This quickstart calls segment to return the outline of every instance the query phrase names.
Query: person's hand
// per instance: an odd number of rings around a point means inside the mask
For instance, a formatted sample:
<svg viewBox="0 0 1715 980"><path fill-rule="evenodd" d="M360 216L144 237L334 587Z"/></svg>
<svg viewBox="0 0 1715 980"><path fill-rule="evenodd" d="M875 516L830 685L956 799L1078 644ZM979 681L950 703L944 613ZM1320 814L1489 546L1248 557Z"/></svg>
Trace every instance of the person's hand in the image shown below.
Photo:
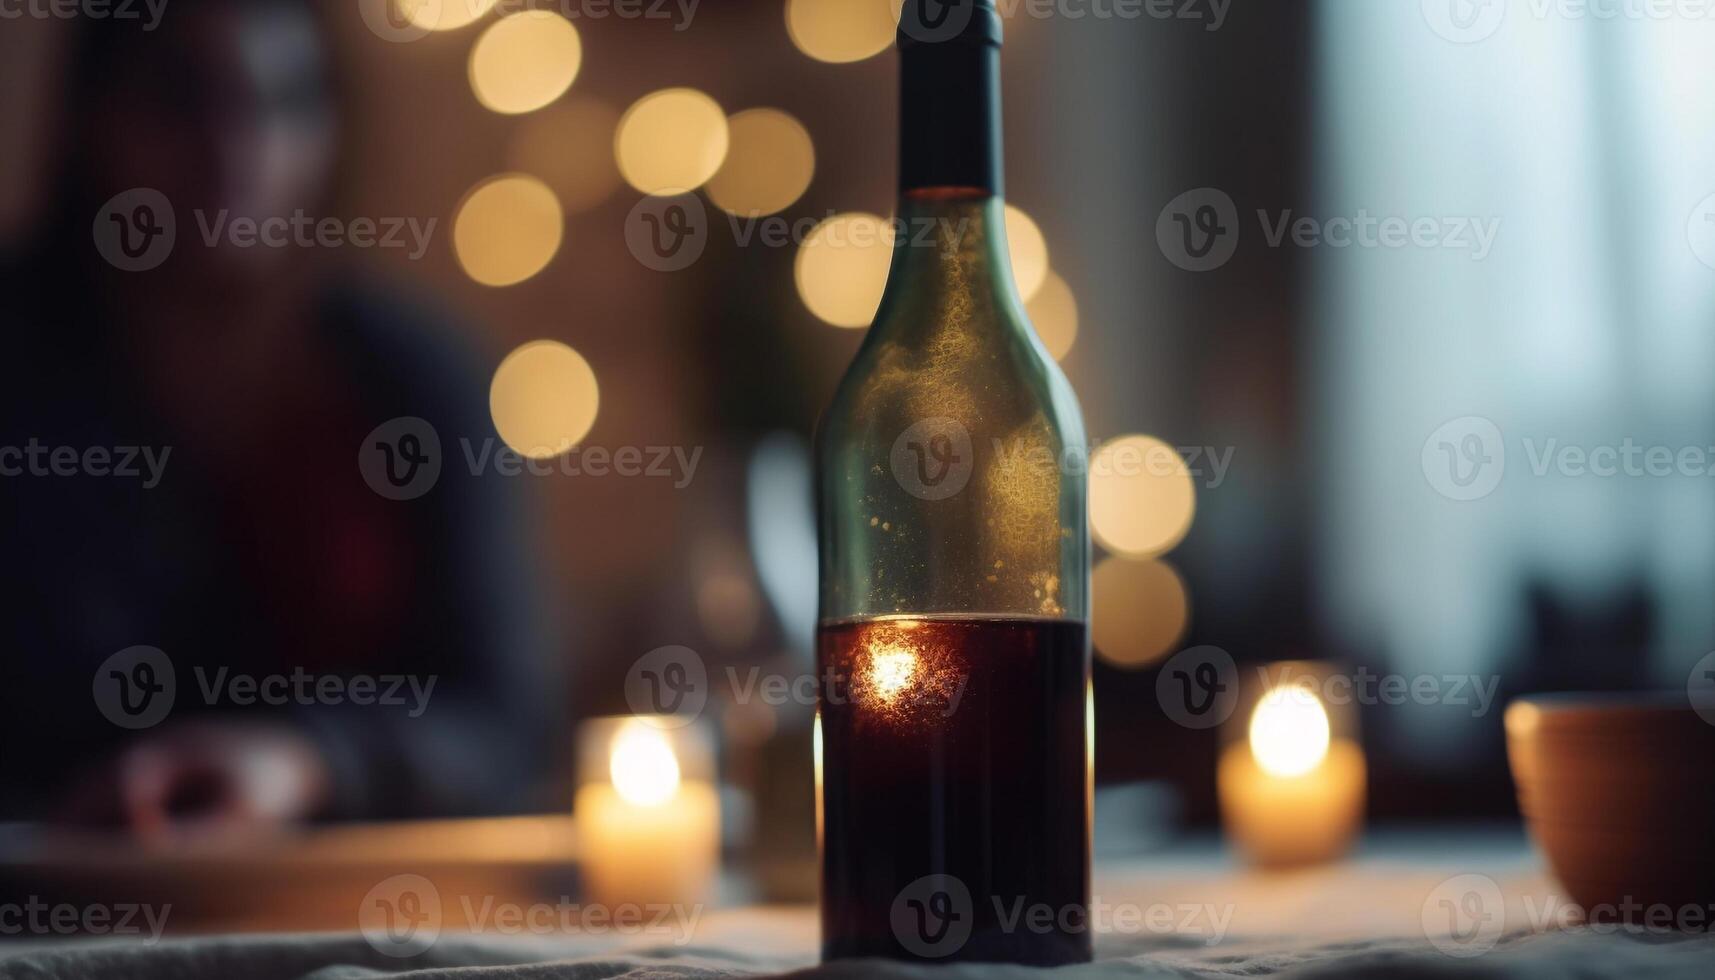
<svg viewBox="0 0 1715 980"><path fill-rule="evenodd" d="M284 727L193 721L142 737L93 774L74 792L66 815L71 822L86 825L121 826L142 837L203 839L213 836L243 836L280 828L312 816L325 800L328 782L327 766L315 747L304 735Z"/></svg>

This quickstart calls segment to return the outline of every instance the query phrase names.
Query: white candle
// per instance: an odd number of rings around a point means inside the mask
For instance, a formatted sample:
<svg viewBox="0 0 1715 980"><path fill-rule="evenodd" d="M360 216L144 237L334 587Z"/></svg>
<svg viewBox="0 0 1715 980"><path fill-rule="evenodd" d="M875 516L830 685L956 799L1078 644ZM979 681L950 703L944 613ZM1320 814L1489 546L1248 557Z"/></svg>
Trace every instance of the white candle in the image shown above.
<svg viewBox="0 0 1715 980"><path fill-rule="evenodd" d="M1230 838L1247 859L1264 867L1298 865L1330 860L1344 853L1361 827L1367 768L1360 748L1350 740L1331 736L1326 710L1313 692L1299 684L1271 690L1258 701L1249 723L1248 738L1236 740L1222 751L1218 765L1218 788L1223 820Z"/></svg>
<svg viewBox="0 0 1715 980"><path fill-rule="evenodd" d="M717 791L711 781L687 772L675 747L676 730L665 730L639 718L586 726L583 737L597 742L583 747L587 753L598 749L607 762L600 772L583 772L574 802L581 868L589 900L611 906L626 903L698 903L708 898L719 864L719 807Z"/></svg>

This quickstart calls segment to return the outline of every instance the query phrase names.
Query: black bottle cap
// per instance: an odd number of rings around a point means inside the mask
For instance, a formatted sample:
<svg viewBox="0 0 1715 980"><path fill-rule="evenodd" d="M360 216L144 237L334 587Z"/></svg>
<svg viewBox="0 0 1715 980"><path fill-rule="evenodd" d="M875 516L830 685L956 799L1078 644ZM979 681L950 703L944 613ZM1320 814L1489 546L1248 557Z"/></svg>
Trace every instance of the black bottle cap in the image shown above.
<svg viewBox="0 0 1715 980"><path fill-rule="evenodd" d="M1002 35L1001 20L992 0L908 0L901 12L898 40L901 63L900 185L902 193L930 190L1000 195L1002 191L999 57Z"/></svg>
<svg viewBox="0 0 1715 980"><path fill-rule="evenodd" d="M1002 20L993 0L906 0L900 12L897 42L901 50L919 45L949 42L1001 46L1003 37Z"/></svg>

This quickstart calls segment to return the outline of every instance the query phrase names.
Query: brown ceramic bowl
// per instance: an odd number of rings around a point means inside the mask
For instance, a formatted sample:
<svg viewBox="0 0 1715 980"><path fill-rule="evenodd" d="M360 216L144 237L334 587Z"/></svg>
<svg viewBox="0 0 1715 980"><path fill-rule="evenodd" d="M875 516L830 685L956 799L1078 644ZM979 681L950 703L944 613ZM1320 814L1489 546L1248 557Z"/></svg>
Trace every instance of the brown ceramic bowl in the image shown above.
<svg viewBox="0 0 1715 980"><path fill-rule="evenodd" d="M1646 907L1679 909L1694 906L1705 912L1715 905L1715 725L1701 716L1685 695L1567 695L1532 696L1510 704L1505 717L1509 758L1521 807L1531 834L1570 898L1587 910L1600 909L1611 917L1640 920Z"/></svg>

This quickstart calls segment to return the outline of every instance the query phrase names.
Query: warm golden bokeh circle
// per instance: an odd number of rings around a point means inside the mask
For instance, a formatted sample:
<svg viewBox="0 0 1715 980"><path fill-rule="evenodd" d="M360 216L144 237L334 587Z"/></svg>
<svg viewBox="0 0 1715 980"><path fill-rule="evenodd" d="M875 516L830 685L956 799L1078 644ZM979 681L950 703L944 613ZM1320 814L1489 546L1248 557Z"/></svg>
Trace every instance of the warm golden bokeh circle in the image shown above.
<svg viewBox="0 0 1715 980"><path fill-rule="evenodd" d="M413 27L436 31L446 31L455 30L472 24L495 6L496 0L389 0L397 14Z"/></svg>
<svg viewBox="0 0 1715 980"><path fill-rule="evenodd" d="M1027 314L1049 354L1056 360L1061 360L1070 352L1077 338L1079 322L1076 300L1068 284L1057 274L1049 272L1041 287L1027 305Z"/></svg>
<svg viewBox="0 0 1715 980"><path fill-rule="evenodd" d="M890 47L898 30L898 0L786 0L785 15L788 33L796 47L804 54L819 61L831 63L850 63L871 57Z"/></svg>
<svg viewBox="0 0 1715 980"><path fill-rule="evenodd" d="M1049 272L1049 256L1045 237L1033 219L1014 205L1008 204L1005 208L1005 226L1015 281L1020 297L1027 301L1033 298L1044 282Z"/></svg>
<svg viewBox="0 0 1715 980"><path fill-rule="evenodd" d="M541 271L558 251L564 236L564 216L554 192L539 180L523 174L507 174L488 179L470 192L460 206L454 219L453 244L460 265L473 280L488 286L509 286L526 280Z"/></svg>
<svg viewBox="0 0 1715 980"><path fill-rule="evenodd" d="M850 328L868 327L873 320L886 284L893 246L893 224L873 214L850 212L832 216L816 226L800 247L795 262L795 278L800 297L814 315L831 325Z"/></svg>
<svg viewBox="0 0 1715 980"><path fill-rule="evenodd" d="M556 340L538 340L524 344L509 354L495 371L490 388L490 411L496 430L511 449L526 457L540 459L556 456L572 448L586 436L596 420L600 402L598 382L591 366L576 350Z"/></svg>
<svg viewBox="0 0 1715 980"><path fill-rule="evenodd" d="M815 153L808 131L791 115L773 108L754 108L734 114L729 121L729 149L721 168L708 183L707 192L713 203L732 214L752 217L776 213L793 204L807 190L815 170Z"/></svg>
<svg viewBox="0 0 1715 980"><path fill-rule="evenodd" d="M539 177L557 194L566 213L579 213L605 202L622 183L612 150L619 114L614 107L592 97L574 97L521 119L509 148L509 162L514 169Z"/></svg>
<svg viewBox="0 0 1715 980"><path fill-rule="evenodd" d="M709 180L721 167L729 147L728 119L718 103L706 94L690 88L673 88L650 93L633 104L621 118L615 140L615 152L620 172L631 186L647 194L672 193L694 190Z"/></svg>
<svg viewBox="0 0 1715 980"><path fill-rule="evenodd" d="M1189 531L1195 512L1195 486L1187 465L1175 449L1157 438L1141 435L1128 435L1103 443L1092 456L1090 471L1090 526L1095 538L1111 552L1136 558L1157 556L1173 548Z"/></svg>
<svg viewBox="0 0 1715 980"><path fill-rule="evenodd" d="M558 14L543 10L525 10L502 18L486 29L471 49L468 68L470 83L481 105L501 114L522 114L542 108L561 96L573 83L581 66L582 46L576 26Z"/></svg>
<svg viewBox="0 0 1715 980"><path fill-rule="evenodd" d="M1185 633L1189 617L1189 600L1183 580L1171 566L1160 560L1111 557L1099 563L1092 577L1092 642L1099 659L1115 667L1134 669L1149 666L1173 651Z"/></svg>

